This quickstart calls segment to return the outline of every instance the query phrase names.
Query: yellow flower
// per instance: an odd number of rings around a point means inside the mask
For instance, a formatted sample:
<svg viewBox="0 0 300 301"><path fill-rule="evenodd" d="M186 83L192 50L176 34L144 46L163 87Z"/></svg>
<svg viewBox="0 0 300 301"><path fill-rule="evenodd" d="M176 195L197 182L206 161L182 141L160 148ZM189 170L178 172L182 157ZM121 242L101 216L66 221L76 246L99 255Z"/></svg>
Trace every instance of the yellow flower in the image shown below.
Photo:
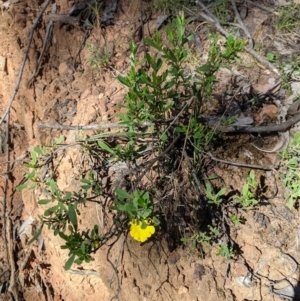
<svg viewBox="0 0 300 301"><path fill-rule="evenodd" d="M149 224L151 223L147 220L143 220L143 221L146 225L146 226L143 230L142 226L142 222L134 219L129 223L130 225L130 235L136 240L140 242L144 242L149 238L155 233L155 227L152 225Z"/></svg>

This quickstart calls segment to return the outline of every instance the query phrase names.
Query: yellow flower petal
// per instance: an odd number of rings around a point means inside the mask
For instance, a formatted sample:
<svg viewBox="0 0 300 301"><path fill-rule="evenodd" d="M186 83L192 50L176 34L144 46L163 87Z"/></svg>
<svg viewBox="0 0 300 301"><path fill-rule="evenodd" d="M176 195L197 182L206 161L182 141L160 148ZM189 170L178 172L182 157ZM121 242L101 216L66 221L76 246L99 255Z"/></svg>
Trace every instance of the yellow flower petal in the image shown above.
<svg viewBox="0 0 300 301"><path fill-rule="evenodd" d="M130 225L130 235L136 240L140 242L144 242L149 238L155 233L155 227L151 225L150 224L148 220L144 220L145 224L146 222L146 226L143 230L142 227L142 222L134 220L133 220L129 223Z"/></svg>

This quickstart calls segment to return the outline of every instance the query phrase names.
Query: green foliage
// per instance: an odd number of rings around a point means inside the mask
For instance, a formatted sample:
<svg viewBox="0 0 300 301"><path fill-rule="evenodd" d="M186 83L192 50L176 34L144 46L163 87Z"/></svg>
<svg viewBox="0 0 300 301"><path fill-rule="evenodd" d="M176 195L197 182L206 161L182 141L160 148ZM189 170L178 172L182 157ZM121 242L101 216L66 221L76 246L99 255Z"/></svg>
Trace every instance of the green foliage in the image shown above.
<svg viewBox="0 0 300 301"><path fill-rule="evenodd" d="M208 228L209 228L209 232L207 233L206 231L200 232L198 232L189 237L187 237L181 238L181 241L190 245L191 249L202 248L202 245L205 244L210 244L211 242L219 237L220 237L220 233L218 229L209 225Z"/></svg>
<svg viewBox="0 0 300 301"><path fill-rule="evenodd" d="M250 209L257 204L258 204L258 202L255 198L255 192L257 185L257 183L255 179L255 175L253 170L251 170L248 177L247 176L247 181L244 185L242 189L241 196L236 196L235 195L234 200L244 208L246 209Z"/></svg>
<svg viewBox="0 0 300 301"><path fill-rule="evenodd" d="M241 223L241 219L236 215L234 214L230 216L230 221L235 225L239 225Z"/></svg>
<svg viewBox="0 0 300 301"><path fill-rule="evenodd" d="M119 145L115 146L117 147L112 148L101 140L98 140L97 142L100 148L104 150L109 153L113 161L117 162L120 161L126 162L127 161L134 161L140 157L141 157L141 153L147 148L147 144L138 144L134 137L130 137L130 135L129 134L130 140L125 146Z"/></svg>
<svg viewBox="0 0 300 301"><path fill-rule="evenodd" d="M130 220L135 220L143 222L145 220L151 218L151 219L155 225L159 225L159 221L157 217L153 213L153 205L150 199L149 193L141 190L135 190L132 195L122 189L116 189L115 192L119 199L115 201L115 206L112 206L111 209L119 211L126 214Z"/></svg>
<svg viewBox="0 0 300 301"><path fill-rule="evenodd" d="M76 264L80 264L84 261L88 263L91 261L91 253L95 252L99 248L103 238L99 233L99 230L96 224L89 235L89 230L80 232L70 224L68 228L70 233L69 236L63 232L59 232L59 236L65 241L65 245L61 245L61 249L69 249L69 255L68 253L69 258L64 266L67 271L75 261Z"/></svg>
<svg viewBox="0 0 300 301"><path fill-rule="evenodd" d="M91 68L97 71L101 71L101 69L105 69L105 68L109 67L111 58L112 58L114 51L114 47L111 43L111 45L106 42L105 43L104 47L94 43L87 44L87 48L89 52L89 56L87 59L91 66Z"/></svg>
<svg viewBox="0 0 300 301"><path fill-rule="evenodd" d="M176 128L176 133L183 134L193 142L195 160L200 156L199 152L207 147L217 133L199 122L199 117L203 112L202 105L210 99L216 79L216 71L235 59L238 52L243 49L244 42L229 36L224 45L224 50L220 51L218 44L218 39L216 35L212 35L210 48L207 63L197 68L194 76L185 73L185 64L188 56L187 45L193 36L186 33L185 17L181 15L174 19L172 24L167 31L168 46L164 45L158 32L153 39L146 38L145 42L155 51L148 51L144 60L140 61L137 56L137 47L134 43L130 43L131 54L130 59L131 68L127 76L117 76L118 80L129 89L125 99L125 106L126 112L120 115L120 124L126 124L129 128L128 134L132 140L136 139L137 129L142 133L154 133L162 143L170 141L170 133L166 130L165 122L169 116L179 119L180 113L183 117L186 112L190 112L188 123L181 123Z"/></svg>
<svg viewBox="0 0 300 301"><path fill-rule="evenodd" d="M201 154L216 136L216 132L202 123L200 118L204 111L204 104L211 99L217 71L223 66L227 66L237 57L237 53L243 49L244 42L229 36L220 50L217 36L212 35L207 62L196 69L194 75L188 74L185 69L188 56L188 44L193 35L187 33L184 14L175 18L167 31L167 42L163 43L160 34L156 33L153 39L148 38L144 40L150 49L143 60L139 59L137 46L131 41L130 69L128 74L116 77L128 90L125 98L124 113L120 115L120 123L128 127L121 135L123 140L106 139L100 134L82 143L83 148L100 161L104 167L103 171L107 172L110 165L119 163L130 164L146 170L153 165L151 158L143 166L138 160L148 151L158 159L155 168L164 170L166 164L172 162L172 155L166 154L166 148L175 149L175 142L179 141L177 154L182 152L183 147L192 151L196 170ZM89 171L80 181L81 185L77 191L61 191L57 184L59 174L54 170L44 177L41 168L53 160L53 149L63 141L63 136L48 148L34 148L31 154L31 161L25 165L31 170L24 175L26 182L20 185L18 189L41 187L48 197L38 201L39 205L45 206L45 211L40 218L41 226L30 243L39 236L44 226L53 231L54 235L60 236L64 241L62 248L69 251L69 256L64 269L69 269L73 263L90 262L93 253L112 237L129 230L123 225L131 223L131 228L134 238L142 242L148 234L152 235L155 231L154 226L159 226L160 206L155 206L148 191L139 189L135 182L130 191L123 189L108 192L98 180L96 171ZM89 200L107 194L115 194L114 205L110 208L117 211L114 232L100 233L97 225L90 229L80 229L80 206L86 205ZM103 68L109 65L113 50L106 42L104 50L95 45L88 45L91 56L89 60L93 68ZM197 233L188 238L181 239L195 247L222 236L217 228L209 226L209 232ZM211 185L207 183L206 188L210 204L221 206L225 195L224 188L214 195ZM163 178L167 174L162 174L158 177ZM250 185L248 190L254 188ZM153 183L153 188L158 183Z"/></svg>
<svg viewBox="0 0 300 301"><path fill-rule="evenodd" d="M284 32L290 32L297 31L300 27L300 8L299 4L293 1L288 5L280 6L277 14L275 14L275 26L276 30Z"/></svg>
<svg viewBox="0 0 300 301"><path fill-rule="evenodd" d="M226 191L224 190L226 189L222 189L216 194L214 194L213 191L212 187L210 183L207 183L206 186L206 192L208 199L208 203L218 205L220 205L222 202L223 201L222 196L224 196Z"/></svg>
<svg viewBox="0 0 300 301"><path fill-rule="evenodd" d="M98 196L103 194L103 187L101 182L96 179L95 174L94 172L90 172L89 174L88 172L87 178L84 178L79 181L83 184L81 187L83 191L84 199L83 197L84 201L86 199L87 191L89 190L93 191L94 195Z"/></svg>
<svg viewBox="0 0 300 301"><path fill-rule="evenodd" d="M271 62L277 65L280 71L281 75L281 84L282 88L286 90L287 94L291 95L292 94L291 81L291 76L294 76L299 77L300 75L300 69L298 55L293 54L288 56L289 57L280 56L280 55L269 52L268 52L266 56L267 59Z"/></svg>
<svg viewBox="0 0 300 301"><path fill-rule="evenodd" d="M228 6L228 0L222 0L218 1L210 0L212 6L212 10L215 16L219 19L221 24L228 23L229 21L230 16L230 12Z"/></svg>
<svg viewBox="0 0 300 301"><path fill-rule="evenodd" d="M219 247L218 252L217 250L217 255L222 257L227 260L229 260L233 258L234 257L234 253L233 248L229 247L228 244L224 243L222 243Z"/></svg>
<svg viewBox="0 0 300 301"><path fill-rule="evenodd" d="M151 11L156 11L161 12L165 14L175 14L182 10L185 7L189 7L193 5L194 5L194 1L190 0L153 0L151 3Z"/></svg>
<svg viewBox="0 0 300 301"><path fill-rule="evenodd" d="M16 190L20 191L26 188L33 189L36 187L37 183L40 183L43 179L40 178L39 172L42 166L43 167L47 163L49 155L47 154L50 154L52 149L58 145L61 144L64 139L64 135L62 135L49 147L43 146L42 148L38 147L34 147L32 151L31 152L31 161L28 163L24 163L25 167L29 168L29 172L28 173L24 173L23 176L25 180L25 182L21 184L16 187ZM39 159L44 162L40 163L39 164Z"/></svg>
<svg viewBox="0 0 300 301"><path fill-rule="evenodd" d="M87 178L81 180L82 185L79 192L61 192L58 188L54 178L50 177L43 179L39 177L40 170L50 157L49 153L63 141L64 137L62 135L58 140L53 143L51 147L45 147L41 148L35 147L31 153L31 162L23 164L31 170L23 175L27 181L16 188L19 190L26 188L34 188L38 185L44 186L44 192L50 197L47 199L40 199L38 202L39 205L43 205L48 207L42 216L39 216L41 222L41 226L29 243L30 244L39 237L45 224L56 235L58 235L67 242L62 248L69 249L69 258L65 266L68 270L74 261L79 264L83 261L89 262L91 257L90 254L98 248L102 239L99 235L98 230L98 226L94 226L94 228L89 236L89 230L80 232L78 228L78 220L77 215L80 214L77 204L85 204L87 200L88 191L92 191L96 195L102 195L102 185L96 180L93 172L88 173ZM67 230L71 233L66 234Z"/></svg>
<svg viewBox="0 0 300 301"><path fill-rule="evenodd" d="M282 165L284 170L281 176L285 190L285 195L287 202L287 204L290 209L295 206L295 202L300 198L300 171L299 173L300 167L299 159L300 151L300 132L296 132L292 140L291 140L287 149L283 151L282 156L283 160Z"/></svg>

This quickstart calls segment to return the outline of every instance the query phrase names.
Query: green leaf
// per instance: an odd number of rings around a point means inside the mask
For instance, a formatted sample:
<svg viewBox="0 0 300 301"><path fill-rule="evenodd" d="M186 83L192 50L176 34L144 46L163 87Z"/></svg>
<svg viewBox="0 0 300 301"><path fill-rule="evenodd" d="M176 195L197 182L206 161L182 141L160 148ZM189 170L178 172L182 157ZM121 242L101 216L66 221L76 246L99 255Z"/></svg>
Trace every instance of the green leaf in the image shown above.
<svg viewBox="0 0 300 301"><path fill-rule="evenodd" d="M127 77L117 76L118 81L122 84L128 87L132 87L131 86L130 82Z"/></svg>
<svg viewBox="0 0 300 301"><path fill-rule="evenodd" d="M97 141L99 147L114 155L115 155L115 152L106 144L102 141L100 140Z"/></svg>
<svg viewBox="0 0 300 301"><path fill-rule="evenodd" d="M24 163L23 165L28 168L35 168L35 165L27 163Z"/></svg>
<svg viewBox="0 0 300 301"><path fill-rule="evenodd" d="M148 217L152 212L152 209L148 209L144 210L144 211L142 215L143 220L144 219Z"/></svg>
<svg viewBox="0 0 300 301"><path fill-rule="evenodd" d="M168 141L168 135L167 137L166 133L164 133L160 135L160 139L163 143L164 142Z"/></svg>
<svg viewBox="0 0 300 301"><path fill-rule="evenodd" d="M203 73L208 72L211 70L211 65L210 64L206 64L202 66L201 66L198 68L197 69L198 72L205 72Z"/></svg>
<svg viewBox="0 0 300 301"><path fill-rule="evenodd" d="M66 192L65 196L63 198L64 201L69 200L71 199L72 195L72 193L68 191L69 192Z"/></svg>
<svg viewBox="0 0 300 301"><path fill-rule="evenodd" d="M85 244L83 241L80 247L81 251L82 254L86 254Z"/></svg>
<svg viewBox="0 0 300 301"><path fill-rule="evenodd" d="M38 230L33 237L28 243L28 245L32 244L36 239L37 241L37 239L41 234L44 224L42 224L42 225Z"/></svg>
<svg viewBox="0 0 300 301"><path fill-rule="evenodd" d="M57 191L56 183L52 178L49 183L50 184L50 188L53 195L55 195Z"/></svg>
<svg viewBox="0 0 300 301"><path fill-rule="evenodd" d="M80 182L86 184L90 184L90 180L86 179L85 180L84 178L80 180Z"/></svg>
<svg viewBox="0 0 300 301"><path fill-rule="evenodd" d="M83 259L79 258L78 257L75 261L76 264L79 265L83 262Z"/></svg>
<svg viewBox="0 0 300 301"><path fill-rule="evenodd" d="M40 155L44 155L43 154L40 148L38 147L34 147L33 150Z"/></svg>
<svg viewBox="0 0 300 301"><path fill-rule="evenodd" d="M122 199L132 199L132 196L124 190L122 189L116 189L115 193Z"/></svg>
<svg viewBox="0 0 300 301"><path fill-rule="evenodd" d="M131 203L127 203L124 205L118 206L118 209L121 211L131 213L136 211L136 207L132 204Z"/></svg>
<svg viewBox="0 0 300 301"><path fill-rule="evenodd" d="M75 259L75 254L73 254L67 261L64 267L65 270L69 270L73 263Z"/></svg>
<svg viewBox="0 0 300 301"><path fill-rule="evenodd" d="M60 137L56 140L55 144L57 145L62 143L60 142L63 142L64 138L64 135L60 135Z"/></svg>
<svg viewBox="0 0 300 301"><path fill-rule="evenodd" d="M54 206L48 209L44 212L44 215L45 217L51 215L52 214L57 210L59 206L57 205L55 206Z"/></svg>
<svg viewBox="0 0 300 301"><path fill-rule="evenodd" d="M38 204L43 205L45 205L51 202L53 200L46 199L42 199L44 200L40 200L39 199Z"/></svg>
<svg viewBox="0 0 300 301"><path fill-rule="evenodd" d="M74 227L76 231L77 229L77 215L73 204L68 204L68 212L70 221Z"/></svg>
<svg viewBox="0 0 300 301"><path fill-rule="evenodd" d="M69 239L69 237L65 234L62 232L60 232L58 233L60 237L66 241L70 240Z"/></svg>
<svg viewBox="0 0 300 301"><path fill-rule="evenodd" d="M147 44L160 51L162 50L162 46L156 43L151 39L147 38L146 38L144 40L146 44Z"/></svg>
<svg viewBox="0 0 300 301"><path fill-rule="evenodd" d="M99 229L98 225L95 225L93 230L96 236L97 235L99 234Z"/></svg>
<svg viewBox="0 0 300 301"><path fill-rule="evenodd" d="M216 195L218 197L225 195L226 191L223 187Z"/></svg>
<svg viewBox="0 0 300 301"><path fill-rule="evenodd" d="M22 190L28 186L29 182L27 180L26 182L17 186L16 189L18 191Z"/></svg>
<svg viewBox="0 0 300 301"><path fill-rule="evenodd" d="M156 226L160 225L160 220L154 216L152 219L152 220L155 226L156 224Z"/></svg>
<svg viewBox="0 0 300 301"><path fill-rule="evenodd" d="M37 161L37 155L35 151L33 150L31 153L31 157L32 159L31 163L34 167L36 165Z"/></svg>

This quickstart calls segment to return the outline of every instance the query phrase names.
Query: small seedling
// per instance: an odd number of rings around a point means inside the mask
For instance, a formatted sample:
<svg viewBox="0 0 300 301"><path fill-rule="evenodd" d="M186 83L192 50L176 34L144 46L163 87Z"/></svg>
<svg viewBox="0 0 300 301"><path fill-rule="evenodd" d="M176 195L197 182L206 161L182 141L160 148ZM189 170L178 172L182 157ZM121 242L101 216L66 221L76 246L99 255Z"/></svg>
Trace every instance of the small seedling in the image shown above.
<svg viewBox="0 0 300 301"><path fill-rule="evenodd" d="M217 239L220 235L221 234L219 230L216 228L209 225L208 228L210 230L208 234L206 231L200 233L196 233L189 237L180 238L182 242L190 244L191 249L202 248L202 245L205 244L210 244L212 240L213 240Z"/></svg>
<svg viewBox="0 0 300 301"><path fill-rule="evenodd" d="M253 170L252 169L247 178L247 182L244 185L242 189L241 196L236 196L235 195L234 200L244 208L246 209L250 209L254 206L258 204L258 202L255 198L255 192L257 185L257 183L255 179L255 175Z"/></svg>
<svg viewBox="0 0 300 301"><path fill-rule="evenodd" d="M284 171L281 175L285 189L285 195L287 202L287 204L290 209L294 207L295 203L300 197L300 175L299 171L300 165L299 159L300 151L300 132L296 132L292 140L291 140L287 149L283 151L282 155L283 159L283 167Z"/></svg>
<svg viewBox="0 0 300 301"><path fill-rule="evenodd" d="M293 1L292 0L290 4L289 5L280 7L278 13L276 14L275 21L275 27L278 31L287 32L297 31L299 29L300 25L300 9L299 4Z"/></svg>
<svg viewBox="0 0 300 301"><path fill-rule="evenodd" d="M222 198L225 194L225 190L224 188L220 190L217 194L214 194L212 188L211 184L207 183L206 186L206 192L208 199L208 203L213 204L219 205L221 204L223 200Z"/></svg>
<svg viewBox="0 0 300 301"><path fill-rule="evenodd" d="M230 220L233 224L237 226L238 225L241 223L241 219L236 215L235 216L234 214L230 216Z"/></svg>
<svg viewBox="0 0 300 301"><path fill-rule="evenodd" d="M88 44L87 47L89 52L89 56L88 59L87 59L91 66L91 68L97 71L102 71L100 70L109 67L111 58L112 58L114 51L114 46L105 42L104 48L99 45L95 44Z"/></svg>
<svg viewBox="0 0 300 301"><path fill-rule="evenodd" d="M217 252L217 256L220 256L227 260L229 260L233 258L234 257L234 253L233 248L229 247L226 243L222 243L219 247Z"/></svg>

